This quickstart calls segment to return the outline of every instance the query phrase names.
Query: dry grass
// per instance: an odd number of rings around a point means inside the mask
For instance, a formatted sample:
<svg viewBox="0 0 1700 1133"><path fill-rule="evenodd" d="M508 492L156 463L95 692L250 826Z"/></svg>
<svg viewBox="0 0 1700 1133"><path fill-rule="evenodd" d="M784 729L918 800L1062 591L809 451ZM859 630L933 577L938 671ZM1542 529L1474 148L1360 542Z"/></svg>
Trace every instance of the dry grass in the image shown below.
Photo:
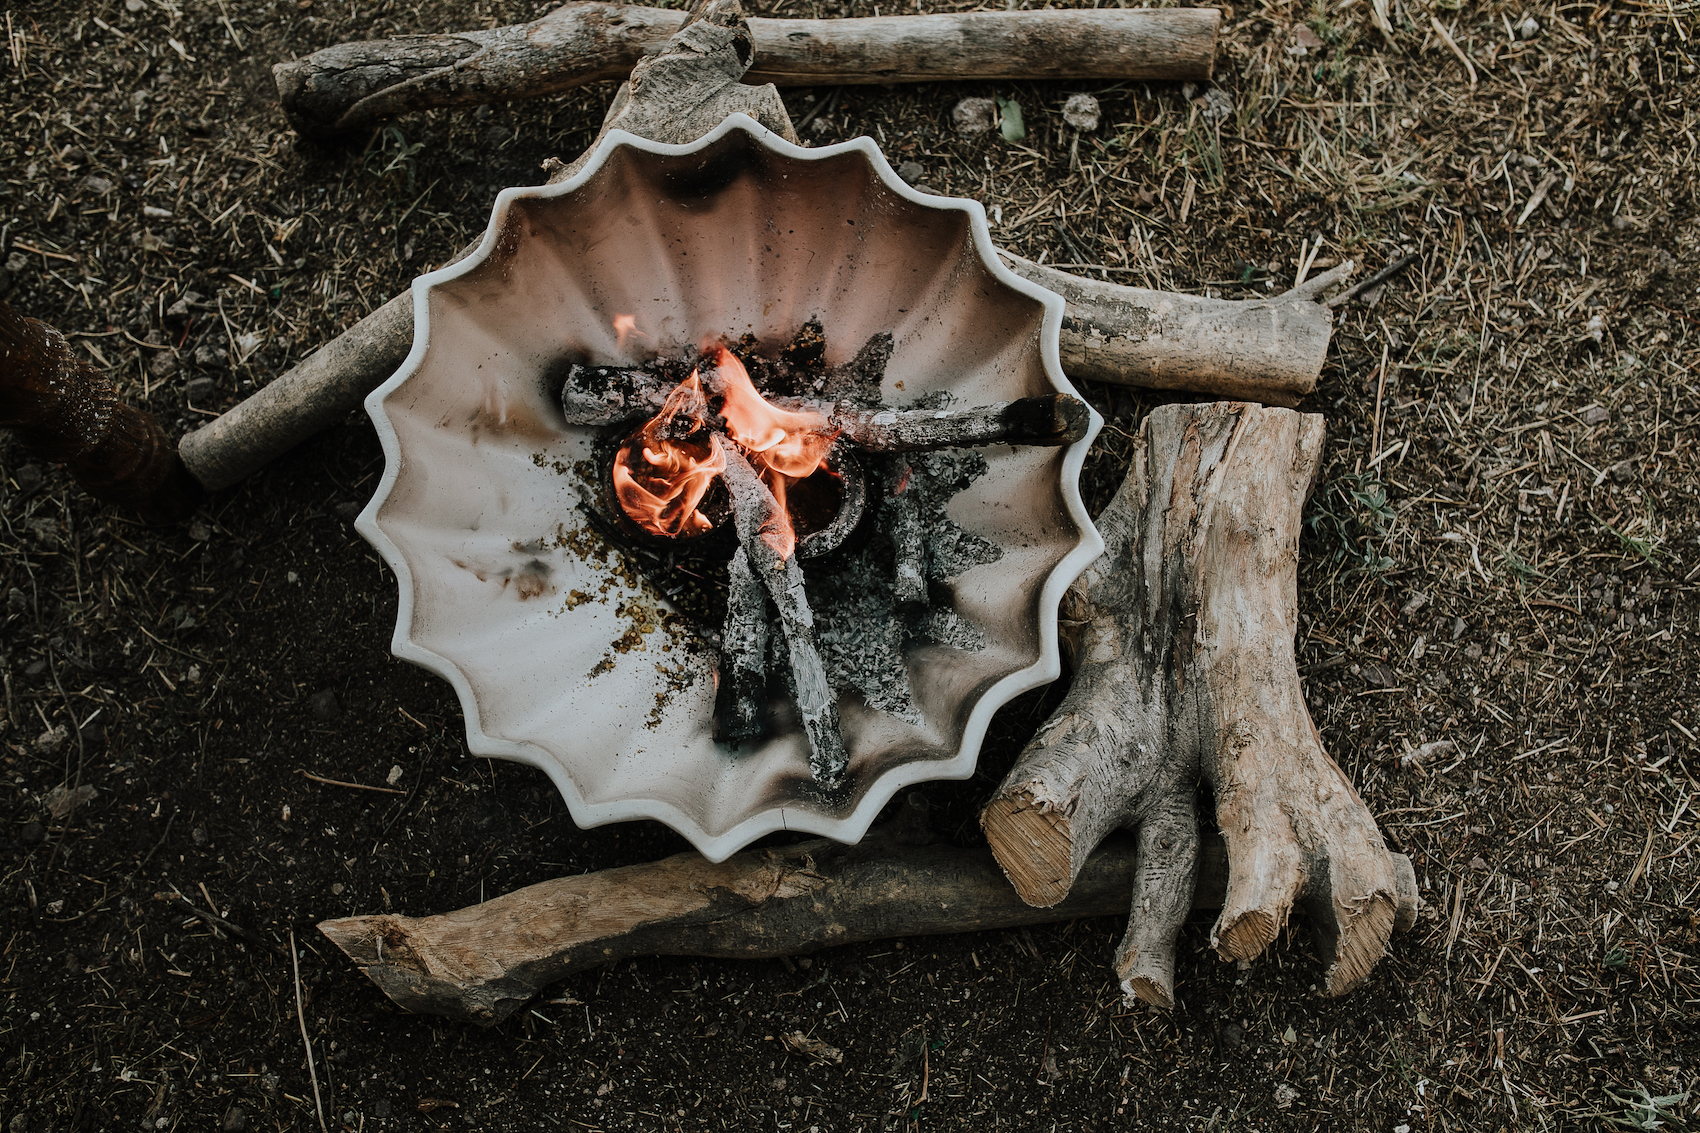
<svg viewBox="0 0 1700 1133"><path fill-rule="evenodd" d="M347 525L382 464L358 420L213 503L187 531L151 531L89 501L0 441L0 662L6 802L0 1116L13 1129L211 1126L238 1106L250 1128L317 1128L307 1031L328 1124L371 1127L1441 1129L1694 1128L1700 955L1695 680L1700 232L1696 12L1675 0L1550 5L1393 3L1379 32L1371 0L1236 7L1226 18L1217 97L1158 84L1099 87L1105 126L1076 139L1059 117L1069 86L1006 84L844 89L810 129L819 141L870 133L933 188L986 201L998 242L1038 260L1099 265L1121 283L1240 296L1264 293L1349 256L1372 268L1416 251L1406 274L1342 311L1332 362L1308 408L1327 414L1331 440L1304 550L1300 652L1321 734L1420 876L1429 910L1360 993L1320 1000L1302 928L1247 971L1217 964L1200 921L1184 937L1178 1012L1122 1011L1107 966L1117 926L1099 923L838 950L805 967L655 960L576 979L552 1002L489 1035L397 1016L309 932L318 918L391 907L437 912L558 873L656 857L679 843L651 826L577 832L540 775L466 759L448 689L386 658L394 589ZM239 398L458 248L503 184L541 180L540 157L579 152L609 93L398 121L361 152L297 150L270 101L267 64L342 39L528 19L537 5L94 1L7 10L0 255L8 301L67 330L138 401L182 429ZM971 837L973 812L1056 696L1028 696L998 717L978 780L936 791L947 828ZM1108 499L1149 394L1092 388L1110 423L1089 467L1089 495ZM969 93L1020 101L1027 139L954 138L947 112ZM182 899L271 941L299 933L301 1017L290 962L184 911ZM765 1037L802 1029L846 1051L844 1066L808 1068ZM780 2L770 14L833 15L853 9ZM55 816L53 789L97 794ZM400 797L336 785L384 783L395 765Z"/></svg>

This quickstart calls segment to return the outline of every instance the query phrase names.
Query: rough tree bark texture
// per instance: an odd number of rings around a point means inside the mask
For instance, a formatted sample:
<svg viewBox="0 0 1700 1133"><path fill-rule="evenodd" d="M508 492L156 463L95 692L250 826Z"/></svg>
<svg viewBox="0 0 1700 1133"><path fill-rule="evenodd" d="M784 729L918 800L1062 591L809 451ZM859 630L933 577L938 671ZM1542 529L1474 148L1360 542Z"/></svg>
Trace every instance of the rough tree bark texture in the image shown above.
<svg viewBox="0 0 1700 1133"><path fill-rule="evenodd" d="M410 290L394 298L239 405L181 440L181 458L200 483L213 490L230 486L345 416L404 362L413 341L413 300ZM573 165L556 164L548 182L558 183L575 173L610 128L620 128L656 141L681 144L693 141L735 112L744 112L785 137L796 139L777 89L740 84L750 55L748 30L737 0L716 0L697 7L660 53L644 60L618 95L596 140ZM476 244L460 251L449 263L466 257Z"/></svg>
<svg viewBox="0 0 1700 1133"><path fill-rule="evenodd" d="M1115 961L1127 995L1153 1004L1173 1004L1173 942L1190 903L1198 845L1193 799L1200 774L1212 785L1230 864L1227 891L1211 942L1225 959L1252 959L1274 940L1296 902L1307 906L1326 962L1325 990L1337 996L1356 984L1382 955L1395 924L1401 875L1367 808L1325 751L1305 707L1293 652L1296 617L1296 566L1301 510L1317 470L1323 431L1321 417L1236 403L1159 407L1144 422L1125 483L1098 521L1107 550L1068 593L1062 613L1078 668L1068 696L1035 738L983 812L982 824L993 850L1020 895L1038 906L1062 900L1098 842L1119 826L1138 831L1131 922Z"/></svg>
<svg viewBox="0 0 1700 1133"><path fill-rule="evenodd" d="M1208 7L1195 9L984 12L834 20L750 19L755 51L749 82L798 86L964 80L1108 79L1185 81L1210 78L1220 13ZM336 45L272 68L282 106L292 125L305 136L335 136L405 112L545 96L594 81L626 77L640 60L661 50L680 25L677 11L587 1L566 5L526 25Z"/></svg>
<svg viewBox="0 0 1700 1133"><path fill-rule="evenodd" d="M929 844L923 817L911 812L849 847L822 838L778 849L747 851L714 865L693 852L657 862L543 882L459 911L420 918L382 914L325 921L319 926L395 1003L407 1010L491 1026L512 1014L545 987L574 973L639 956L674 955L753 959L802 954L863 941L1007 928L1126 913L1135 855L1132 839L1112 835L1086 863L1067 899L1048 910L1021 902L986 849ZM1228 872L1221 841L1207 837L1199 854L1197 908L1219 907ZM1417 899L1414 880L1401 897L1414 912Z"/></svg>
<svg viewBox="0 0 1700 1133"><path fill-rule="evenodd" d="M1001 251L1008 266L1021 277L1061 294L1066 303L1061 342L1062 365L1069 376L1161 389L1180 389L1292 407L1315 388L1330 340L1334 315L1319 299L1325 290L1353 272L1351 260L1286 293L1263 300L1227 300L1146 290L1082 278Z"/></svg>
<svg viewBox="0 0 1700 1133"><path fill-rule="evenodd" d="M111 381L73 353L64 335L44 323L18 315L10 306L0 301L0 428L12 429L25 450L44 459L64 464L82 488L98 499L130 506L154 523L188 518L204 495L151 415L119 401Z"/></svg>

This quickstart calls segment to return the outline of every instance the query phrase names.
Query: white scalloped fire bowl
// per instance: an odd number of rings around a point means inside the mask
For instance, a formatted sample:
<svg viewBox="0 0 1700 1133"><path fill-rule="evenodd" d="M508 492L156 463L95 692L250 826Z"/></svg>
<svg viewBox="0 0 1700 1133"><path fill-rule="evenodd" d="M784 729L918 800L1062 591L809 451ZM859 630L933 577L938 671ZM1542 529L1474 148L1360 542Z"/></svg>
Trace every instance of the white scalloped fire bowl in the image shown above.
<svg viewBox="0 0 1700 1133"><path fill-rule="evenodd" d="M1059 675L1055 617L1062 592L1102 547L1078 496L1077 478L1091 435L1067 448L987 447L990 471L951 500L949 517L1002 549L1002 557L953 580L954 609L985 632L984 650L926 646L906 656L921 724L904 723L842 693L839 706L850 764L846 788L828 797L811 782L801 728L782 729L755 748L735 751L712 739L715 654L588 523L579 507L593 430L567 426L547 381L569 359L607 366L752 333L762 343L788 343L810 316L824 324L828 365L844 362L878 331L895 336L884 392L893 404L942 388L962 406L1065 390L1056 348L1063 301L1007 272L997 261L979 204L919 194L901 182L870 139L805 151L738 115L694 145L669 146L611 133L582 172L562 185L504 190L476 254L414 282L416 340L404 367L366 400L386 451L385 477L357 524L396 572L401 596L393 651L447 678L459 693L472 752L530 763L549 773L581 826L648 817L668 824L717 861L772 830L801 830L855 842L894 793L918 781L968 778L991 715L1012 697ZM620 348L612 320L629 313L645 336Z"/></svg>

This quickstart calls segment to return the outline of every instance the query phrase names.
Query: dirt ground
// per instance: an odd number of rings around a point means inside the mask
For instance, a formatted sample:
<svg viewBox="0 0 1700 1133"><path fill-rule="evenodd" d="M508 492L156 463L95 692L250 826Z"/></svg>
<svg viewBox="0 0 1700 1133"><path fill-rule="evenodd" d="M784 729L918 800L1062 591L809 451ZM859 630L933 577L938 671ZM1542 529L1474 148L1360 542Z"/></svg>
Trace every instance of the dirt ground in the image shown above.
<svg viewBox="0 0 1700 1133"><path fill-rule="evenodd" d="M1114 921L845 947L794 963L645 960L579 976L492 1031L401 1014L312 928L323 918L372 911L442 912L548 877L652 859L685 847L652 823L579 831L540 772L468 757L452 690L389 656L395 583L350 525L383 467L371 426L357 415L170 529L146 528L0 440L0 781L5 784L0 847L0 1118L13 1133L103 1129L900 1129L1688 1129L1700 1124L1696 581L1700 238L1696 186L1700 25L1692 0L1393 4L1390 36L1373 27L1367 0L1235 6L1224 21L1216 94L1164 84L996 84L790 92L794 117L835 96L807 133L815 143L871 134L932 189L997 205L993 238L1025 256L1108 265L1119 282L1242 297L1284 287L1319 239L1313 272L1349 255L1372 270L1411 250L1419 261L1379 293L1343 308L1329 365L1307 408L1328 418L1327 466L1307 515L1299 652L1321 736L1418 873L1426 912L1355 994L1325 1000L1302 921L1254 966L1223 965L1209 949L1207 913L1183 933L1176 1012L1123 1007L1110 971ZM53 322L175 432L192 427L264 383L461 246L504 185L542 181L539 159L581 151L612 91L599 85L543 102L411 117L349 149L300 147L276 110L269 64L342 40L521 21L537 4L310 0L85 0L11 5L0 60L0 291L18 310ZM975 780L928 789L941 831L968 842L978 807L1057 698L1058 688L1017 700L996 719ZM1108 500L1150 395L1091 387L1109 422L1087 474L1094 507ZM1019 101L1027 138L956 138L948 113L967 94ZM241 945L159 897L175 891L280 947ZM1101 98L1104 126L1074 143L1059 110L1079 88ZM799 1029L843 1051L843 1063L812 1065L778 1040ZM779 2L762 15L873 14L874 8ZM388 783L399 795L317 782Z"/></svg>

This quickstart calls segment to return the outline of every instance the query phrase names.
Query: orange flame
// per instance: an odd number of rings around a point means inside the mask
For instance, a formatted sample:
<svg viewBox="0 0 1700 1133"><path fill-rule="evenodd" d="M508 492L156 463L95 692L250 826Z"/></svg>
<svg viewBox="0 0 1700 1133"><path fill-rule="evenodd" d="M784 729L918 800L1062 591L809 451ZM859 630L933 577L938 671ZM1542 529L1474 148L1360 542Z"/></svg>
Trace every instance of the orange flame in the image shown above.
<svg viewBox="0 0 1700 1133"><path fill-rule="evenodd" d="M749 454L752 466L765 482L779 505L776 525L763 529L762 538L783 558L790 558L795 546L795 530L786 507L789 486L826 466L826 457L838 432L823 415L783 410L768 403L755 388L743 364L724 346L714 347L713 391L723 399L719 411L726 424L727 435Z"/></svg>
<svg viewBox="0 0 1700 1133"><path fill-rule="evenodd" d="M635 337L648 337L636 328L635 316L630 314L617 314L612 320L612 325L617 337L617 350L623 352L630 338Z"/></svg>
<svg viewBox="0 0 1700 1133"><path fill-rule="evenodd" d="M708 410L699 375L695 371L669 394L660 411L618 452L612 469L616 495L623 509L633 520L651 532L668 537L692 536L706 533L714 525L698 508L712 483L725 467L725 458L706 433Z"/></svg>
<svg viewBox="0 0 1700 1133"><path fill-rule="evenodd" d="M700 370L696 370L669 394L661 409L621 450L614 461L615 494L629 517L652 533L668 537L700 535L713 525L698 508L714 479L725 469L725 458L708 437L709 413ZM744 366L725 346L715 346L708 387L721 401L719 412L727 437L742 449L779 504L774 521L764 526L761 537L784 559L794 553L797 533L786 506L790 486L822 469L837 432L821 414L785 411L767 402L755 388Z"/></svg>

